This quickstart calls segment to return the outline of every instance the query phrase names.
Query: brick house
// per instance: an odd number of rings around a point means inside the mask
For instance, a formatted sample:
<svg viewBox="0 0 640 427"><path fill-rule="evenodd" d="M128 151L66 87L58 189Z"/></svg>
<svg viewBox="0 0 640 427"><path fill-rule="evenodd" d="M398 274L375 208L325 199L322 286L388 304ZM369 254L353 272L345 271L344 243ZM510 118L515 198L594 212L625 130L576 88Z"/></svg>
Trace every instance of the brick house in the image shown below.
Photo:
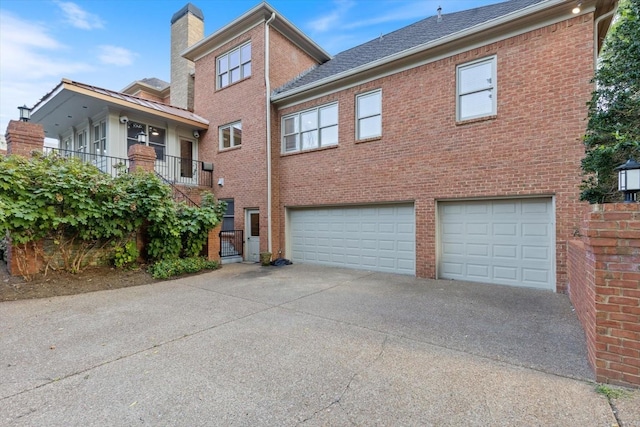
<svg viewBox="0 0 640 427"><path fill-rule="evenodd" d="M616 0L584 0L578 13L571 12L577 2L561 0L513 0L461 12L440 13L332 57L266 2L260 4L207 37L201 36L202 13L190 3L172 18L172 79L170 89L140 81L125 88L134 114L185 138L198 134L192 142L198 160L214 164L213 179L215 196L230 203L223 227L245 231L245 260L255 260L265 250L297 262L537 288L562 292L567 290L567 243L579 228L584 205L579 202L580 161L584 154L582 142L595 60L616 6ZM124 141L124 127L118 120L126 107L120 104L106 109L112 127L121 129L116 139ZM56 97L45 98L32 114L33 120L47 126L47 119L37 114ZM175 108L170 116L153 113L152 108ZM178 153L180 136L170 142ZM145 111L135 103L152 105Z"/></svg>

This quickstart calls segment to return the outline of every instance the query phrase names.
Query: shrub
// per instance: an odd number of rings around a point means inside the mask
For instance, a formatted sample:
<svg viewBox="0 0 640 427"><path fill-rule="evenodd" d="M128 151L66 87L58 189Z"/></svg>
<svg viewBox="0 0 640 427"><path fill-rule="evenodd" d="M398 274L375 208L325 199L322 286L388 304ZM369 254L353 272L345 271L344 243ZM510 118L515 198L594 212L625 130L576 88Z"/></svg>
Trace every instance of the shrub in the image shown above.
<svg viewBox="0 0 640 427"><path fill-rule="evenodd" d="M209 261L202 257L189 257L191 258L173 259L169 259L158 261L151 266L148 271L155 279L165 279L187 273L193 273L205 270L214 270L219 268L219 263L215 261Z"/></svg>
<svg viewBox="0 0 640 427"><path fill-rule="evenodd" d="M136 246L136 242L134 240L130 240L123 245L114 245L113 260L115 267L120 268L128 268L132 266L138 260L139 252Z"/></svg>

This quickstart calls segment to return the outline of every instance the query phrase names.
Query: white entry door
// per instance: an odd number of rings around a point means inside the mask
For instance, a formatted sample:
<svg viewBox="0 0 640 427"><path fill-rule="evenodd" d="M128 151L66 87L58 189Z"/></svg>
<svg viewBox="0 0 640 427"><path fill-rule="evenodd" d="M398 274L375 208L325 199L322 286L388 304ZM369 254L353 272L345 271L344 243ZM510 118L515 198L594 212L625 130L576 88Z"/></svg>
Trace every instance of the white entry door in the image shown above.
<svg viewBox="0 0 640 427"><path fill-rule="evenodd" d="M260 244L260 235L259 210L246 210L246 219L245 224L246 230L245 232L247 237L246 240L247 244L246 259L248 261L257 262L261 259L259 258Z"/></svg>

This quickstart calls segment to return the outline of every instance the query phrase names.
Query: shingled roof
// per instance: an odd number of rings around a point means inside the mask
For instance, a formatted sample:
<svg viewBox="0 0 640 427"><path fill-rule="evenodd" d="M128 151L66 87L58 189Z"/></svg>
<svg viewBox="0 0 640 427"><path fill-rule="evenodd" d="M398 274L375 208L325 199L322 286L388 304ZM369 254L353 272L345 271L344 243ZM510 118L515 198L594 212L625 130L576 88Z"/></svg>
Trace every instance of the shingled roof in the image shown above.
<svg viewBox="0 0 640 427"><path fill-rule="evenodd" d="M289 91L342 73L379 60L473 27L544 1L545 0L512 0L477 8L443 15L441 20L435 15L335 55L332 59L312 69L274 91L274 95L283 94Z"/></svg>

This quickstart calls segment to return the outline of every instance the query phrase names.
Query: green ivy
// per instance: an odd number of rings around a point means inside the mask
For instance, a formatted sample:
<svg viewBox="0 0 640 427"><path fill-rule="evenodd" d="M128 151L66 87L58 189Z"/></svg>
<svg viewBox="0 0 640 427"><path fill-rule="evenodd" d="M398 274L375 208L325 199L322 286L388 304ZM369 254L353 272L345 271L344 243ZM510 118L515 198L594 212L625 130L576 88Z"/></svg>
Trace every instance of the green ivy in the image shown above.
<svg viewBox="0 0 640 427"><path fill-rule="evenodd" d="M209 261L201 257L189 257L191 258L173 259L169 259L156 262L148 270L153 277L157 279L165 279L184 274L198 272L204 270L213 270L219 268L219 263L215 261Z"/></svg>
<svg viewBox="0 0 640 427"><path fill-rule="evenodd" d="M596 88L588 105L589 111L587 130L584 139L586 155L582 162L582 168L585 176L582 186L581 199L592 203L618 202L622 196L617 189L617 175L615 168L624 163L630 158L640 161L640 0L621 0L616 18L606 38L594 80Z"/></svg>
<svg viewBox="0 0 640 427"><path fill-rule="evenodd" d="M225 207L223 203L217 203L211 194L204 195L202 207L188 207L172 200L171 189L155 173L149 172L122 173L115 178L103 173L94 166L74 158L66 158L53 154L49 155L37 154L30 158L18 156L0 157L0 232L8 231L14 244L23 244L47 238L53 240L65 261L65 268L70 271L79 271L85 264L84 257L89 250L107 242L119 242L127 239L135 232L144 232L147 243L146 250L149 259L158 260L198 255L206 243L207 235L221 220ZM71 246L82 249L70 251Z"/></svg>

